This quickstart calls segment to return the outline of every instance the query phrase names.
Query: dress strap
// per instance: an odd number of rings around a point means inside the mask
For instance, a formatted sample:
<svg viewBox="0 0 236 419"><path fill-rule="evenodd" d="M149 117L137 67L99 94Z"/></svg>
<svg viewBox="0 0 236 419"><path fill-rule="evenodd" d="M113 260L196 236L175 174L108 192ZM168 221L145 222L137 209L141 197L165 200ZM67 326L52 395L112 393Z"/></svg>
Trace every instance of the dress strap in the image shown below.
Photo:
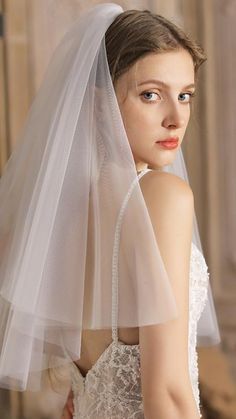
<svg viewBox="0 0 236 419"><path fill-rule="evenodd" d="M122 220L126 206L133 190L135 186L139 180L146 172L151 169L144 169L133 181L123 202L119 213L116 225L115 232L115 236L113 248L112 269L112 340L118 343L118 257L119 253L120 235Z"/></svg>

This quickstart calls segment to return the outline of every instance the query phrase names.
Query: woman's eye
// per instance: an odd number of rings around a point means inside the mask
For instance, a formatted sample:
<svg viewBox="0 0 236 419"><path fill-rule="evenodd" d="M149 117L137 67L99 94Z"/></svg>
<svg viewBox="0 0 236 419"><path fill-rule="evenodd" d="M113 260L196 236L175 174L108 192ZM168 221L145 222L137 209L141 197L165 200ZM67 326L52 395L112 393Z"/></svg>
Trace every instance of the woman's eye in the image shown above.
<svg viewBox="0 0 236 419"><path fill-rule="evenodd" d="M179 96L179 97L181 100L181 102L187 103L191 102L191 99L196 95L193 93L181 93Z"/></svg>
<svg viewBox="0 0 236 419"><path fill-rule="evenodd" d="M142 95L146 101L151 102L155 101L155 99L156 101L158 97L160 97L157 93L153 92L146 92L142 94Z"/></svg>

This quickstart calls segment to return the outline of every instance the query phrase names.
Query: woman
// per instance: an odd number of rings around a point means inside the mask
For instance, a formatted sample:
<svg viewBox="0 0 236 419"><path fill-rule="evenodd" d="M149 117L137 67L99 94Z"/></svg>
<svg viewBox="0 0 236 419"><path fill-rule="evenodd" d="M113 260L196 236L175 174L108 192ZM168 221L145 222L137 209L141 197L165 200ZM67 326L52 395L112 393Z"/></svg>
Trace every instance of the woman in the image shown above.
<svg viewBox="0 0 236 419"><path fill-rule="evenodd" d="M44 368L46 354L53 357L52 367L70 361L72 389L63 415L71 415L71 393L74 399L74 418L181 418L201 418L196 353L197 323L206 304L207 309L198 333L199 342L203 342L207 334L213 344L220 342L216 321L210 333L210 322L214 321L214 309L207 297L208 273L203 255L192 240L194 231L194 203L192 189L183 178L185 166L181 166L180 149L190 116L190 103L194 94L197 70L205 58L202 50L171 22L148 11L123 11L118 5L106 4L97 6L75 23L59 47L31 112L21 153L12 161L3 177L4 207L0 216L6 220L3 269L6 280L1 288L3 314L11 310L7 325L3 322L3 349L0 362L0 385L12 387L11 380L19 389L34 388L30 380ZM22 346L22 365L18 367L12 344L19 342ZM19 197L19 178L28 181ZM11 227L16 213L21 222ZM36 137L34 142L27 139L34 133ZM173 166L172 174L163 169ZM15 283L10 277L17 271ZM15 262L12 273L11 256Z"/></svg>
<svg viewBox="0 0 236 419"><path fill-rule="evenodd" d="M175 176L162 171L163 167L172 163L175 157L177 148L182 143L189 119L191 101L195 91L195 81L198 68L205 59L203 51L173 24L162 17L150 13L131 10L119 14L106 32L106 48L109 67L121 113L138 172L148 166L155 169L146 174L140 182L142 191L151 216L160 249L175 290L175 296L182 314L176 322L150 328L119 329L119 339L130 345L139 345L141 362L142 392L144 397L144 412L145 418L186 418L198 418L199 414L193 396L188 364L188 300L186 292L188 280L193 214L193 195L189 185ZM110 335L109 331L105 334L97 333L84 335L84 347L89 348L93 339L94 350L80 358L76 363L83 375L87 374L101 354L109 345ZM73 392L70 393L65 411L69 418L73 408ZM174 347L179 355L178 364L172 352ZM141 412L136 412L136 417L143 417ZM179 240L173 241L173 232ZM84 401L78 396L78 404ZM179 381L181 372L181 386Z"/></svg>

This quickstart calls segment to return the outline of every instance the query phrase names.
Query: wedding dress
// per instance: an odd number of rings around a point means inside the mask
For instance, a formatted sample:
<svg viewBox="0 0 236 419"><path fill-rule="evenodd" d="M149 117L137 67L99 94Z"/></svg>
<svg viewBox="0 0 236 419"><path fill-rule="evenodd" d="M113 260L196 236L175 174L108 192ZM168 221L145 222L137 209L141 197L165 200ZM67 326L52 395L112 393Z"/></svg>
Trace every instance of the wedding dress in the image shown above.
<svg viewBox="0 0 236 419"><path fill-rule="evenodd" d="M75 363L70 364L71 383L74 399L74 419L144 419L143 404L141 390L140 358L139 345L128 345L118 340L118 329L116 326L112 331L112 343L107 347L93 366L84 377ZM206 302L207 298L207 289L209 277L208 269L204 257L195 244L192 241L189 278L189 333L188 338L189 370L193 393L199 414L202 418L201 412L200 397L198 377L198 358L196 349L197 335L197 324ZM141 175L142 176L151 169L145 169ZM113 301L117 301L114 297Z"/></svg>

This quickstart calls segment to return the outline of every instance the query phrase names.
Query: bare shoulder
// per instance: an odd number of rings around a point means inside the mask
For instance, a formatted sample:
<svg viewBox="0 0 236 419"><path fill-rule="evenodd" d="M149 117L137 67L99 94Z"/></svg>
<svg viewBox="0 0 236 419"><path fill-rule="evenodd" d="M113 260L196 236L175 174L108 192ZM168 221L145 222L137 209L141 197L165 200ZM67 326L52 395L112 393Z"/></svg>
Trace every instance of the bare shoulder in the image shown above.
<svg viewBox="0 0 236 419"><path fill-rule="evenodd" d="M193 192L189 184L184 180L178 176L174 174L165 172L161 172L153 170L147 173L141 178L140 182L140 186L145 199L147 204L150 209L157 206L160 208L164 206L165 208L174 205L180 207L184 204L188 205L193 206L194 197Z"/></svg>
<svg viewBox="0 0 236 419"><path fill-rule="evenodd" d="M188 183L178 176L171 173L164 172L152 171L142 177L143 183L140 185L153 226L157 241L164 259L170 248L174 254L182 258L189 254L193 222L194 208L194 199L192 190ZM182 248L182 256L179 254Z"/></svg>

